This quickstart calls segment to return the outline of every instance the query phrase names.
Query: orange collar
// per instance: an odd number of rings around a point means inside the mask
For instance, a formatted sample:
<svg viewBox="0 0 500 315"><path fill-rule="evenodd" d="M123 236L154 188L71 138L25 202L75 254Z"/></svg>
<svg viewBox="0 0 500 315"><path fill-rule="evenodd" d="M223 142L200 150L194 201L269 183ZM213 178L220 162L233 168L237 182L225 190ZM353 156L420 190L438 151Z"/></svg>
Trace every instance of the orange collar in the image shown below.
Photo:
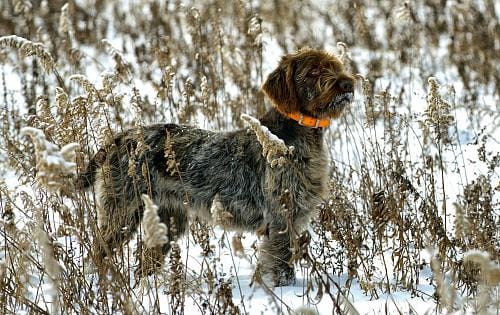
<svg viewBox="0 0 500 315"><path fill-rule="evenodd" d="M286 113L287 117L292 119L298 122L300 125L308 127L317 128L324 128L328 127L330 123L330 119L319 119L309 116L303 114L299 112L294 112L290 113Z"/></svg>

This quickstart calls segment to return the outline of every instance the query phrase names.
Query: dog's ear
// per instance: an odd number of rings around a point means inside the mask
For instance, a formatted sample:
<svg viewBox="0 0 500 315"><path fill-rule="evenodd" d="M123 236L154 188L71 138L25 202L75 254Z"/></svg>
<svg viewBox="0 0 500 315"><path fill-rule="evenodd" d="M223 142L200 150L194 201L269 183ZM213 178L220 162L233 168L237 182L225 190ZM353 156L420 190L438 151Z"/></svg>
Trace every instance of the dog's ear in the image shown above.
<svg viewBox="0 0 500 315"><path fill-rule="evenodd" d="M299 109L299 105L294 80L294 67L292 58L288 56L283 56L279 65L268 77L262 87L262 89L271 100L274 106L282 113L288 113L296 111Z"/></svg>

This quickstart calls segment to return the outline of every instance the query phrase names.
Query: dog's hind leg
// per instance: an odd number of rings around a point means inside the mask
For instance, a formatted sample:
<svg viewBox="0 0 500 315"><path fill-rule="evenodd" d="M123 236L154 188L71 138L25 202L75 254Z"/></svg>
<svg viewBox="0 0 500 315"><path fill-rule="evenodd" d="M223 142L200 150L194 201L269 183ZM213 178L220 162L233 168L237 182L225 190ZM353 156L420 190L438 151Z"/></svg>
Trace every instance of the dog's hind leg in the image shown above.
<svg viewBox="0 0 500 315"><path fill-rule="evenodd" d="M98 262L102 262L105 257L113 257L115 250L121 251L123 244L127 243L138 228L143 211L141 206L134 209L119 209L117 205L110 199L105 200L105 201L101 209L99 209L99 228L94 240L94 251L93 256Z"/></svg>

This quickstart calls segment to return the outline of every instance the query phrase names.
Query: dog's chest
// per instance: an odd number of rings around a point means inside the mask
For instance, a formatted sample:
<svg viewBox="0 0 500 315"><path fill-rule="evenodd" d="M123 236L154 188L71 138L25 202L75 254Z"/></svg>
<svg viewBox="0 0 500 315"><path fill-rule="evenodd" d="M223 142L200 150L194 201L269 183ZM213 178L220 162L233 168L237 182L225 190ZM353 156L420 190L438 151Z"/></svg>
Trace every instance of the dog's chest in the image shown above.
<svg viewBox="0 0 500 315"><path fill-rule="evenodd" d="M296 157L295 159L292 159L299 171L295 176L297 181L302 181L302 185L309 195L311 195L320 198L324 197L327 189L327 183L329 171L329 165L326 152L320 146L316 149L306 155ZM318 202L316 200L311 202Z"/></svg>

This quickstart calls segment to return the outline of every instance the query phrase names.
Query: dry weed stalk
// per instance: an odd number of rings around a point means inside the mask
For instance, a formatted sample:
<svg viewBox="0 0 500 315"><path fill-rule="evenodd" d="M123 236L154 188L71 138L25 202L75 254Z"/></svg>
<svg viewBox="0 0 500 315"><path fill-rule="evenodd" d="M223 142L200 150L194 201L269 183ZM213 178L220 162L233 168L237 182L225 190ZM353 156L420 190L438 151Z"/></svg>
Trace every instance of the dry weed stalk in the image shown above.
<svg viewBox="0 0 500 315"><path fill-rule="evenodd" d="M169 306L172 313L176 314L180 314L184 313L185 303L186 282L185 279L185 267L182 262L181 253L179 246L175 240L171 240L170 263L168 273L167 293L170 298ZM170 227L175 225L172 221Z"/></svg>
<svg viewBox="0 0 500 315"><path fill-rule="evenodd" d="M435 132L435 140L441 142L446 143L450 143L450 137L448 133L449 127L454 121L454 117L450 114L451 107L441 96L438 91L439 87L437 80L433 77L428 78L429 88L427 98L427 107L424 113L426 117L426 122L429 126L433 128Z"/></svg>

